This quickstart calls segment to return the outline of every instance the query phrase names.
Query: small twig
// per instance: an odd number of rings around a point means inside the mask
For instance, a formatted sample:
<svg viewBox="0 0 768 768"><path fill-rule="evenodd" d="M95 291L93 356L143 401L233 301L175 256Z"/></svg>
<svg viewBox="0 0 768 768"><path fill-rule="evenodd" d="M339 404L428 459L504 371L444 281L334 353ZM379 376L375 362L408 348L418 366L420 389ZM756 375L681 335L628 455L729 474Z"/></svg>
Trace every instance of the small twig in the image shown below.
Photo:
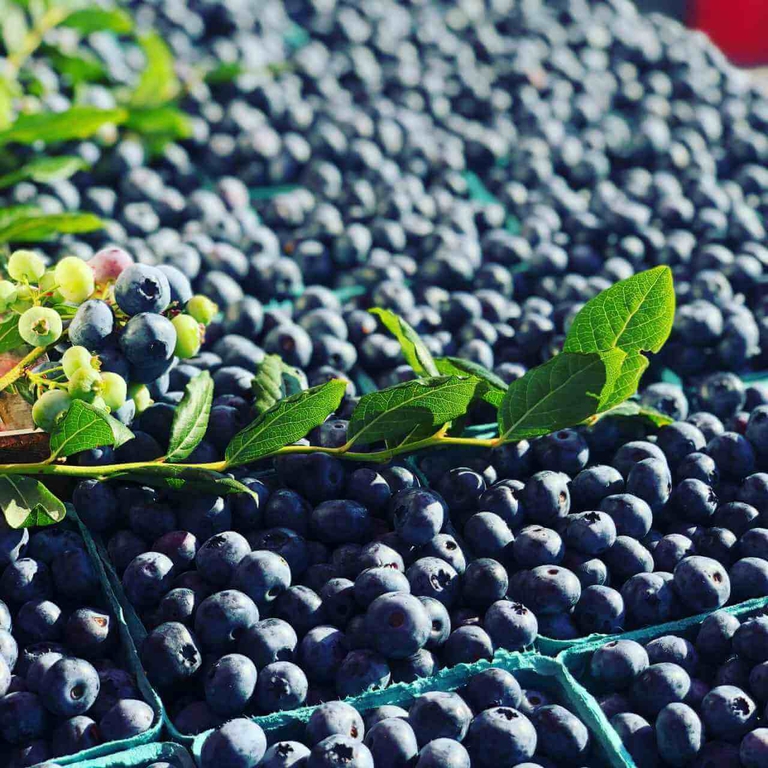
<svg viewBox="0 0 768 768"><path fill-rule="evenodd" d="M47 347L36 347L23 358L12 368L0 378L0 392L2 392L24 375L25 369L46 352Z"/></svg>

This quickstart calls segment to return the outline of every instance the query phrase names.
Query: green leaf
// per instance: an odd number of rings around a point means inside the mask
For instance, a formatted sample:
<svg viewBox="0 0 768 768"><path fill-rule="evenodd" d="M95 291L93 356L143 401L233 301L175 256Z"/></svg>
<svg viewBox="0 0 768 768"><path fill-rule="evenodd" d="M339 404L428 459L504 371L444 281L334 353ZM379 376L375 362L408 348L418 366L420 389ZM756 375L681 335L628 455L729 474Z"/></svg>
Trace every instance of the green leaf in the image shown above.
<svg viewBox="0 0 768 768"><path fill-rule="evenodd" d="M194 492L207 494L222 495L246 493L255 497L254 492L246 486L233 478L213 471L192 467L172 467L167 465L159 464L157 465L148 465L140 471L129 471L115 476L145 485L164 488L169 490L190 493Z"/></svg>
<svg viewBox="0 0 768 768"><path fill-rule="evenodd" d="M13 101L17 86L15 82L12 83L6 76L0 76L0 132L4 131L12 124L13 108Z"/></svg>
<svg viewBox="0 0 768 768"><path fill-rule="evenodd" d="M204 77L205 82L210 85L226 84L232 82L244 72L242 65L236 62L230 63L220 63L207 71Z"/></svg>
<svg viewBox="0 0 768 768"><path fill-rule="evenodd" d="M189 138L192 133L192 127L188 116L176 107L167 105L147 108L130 108L125 125L128 129L135 131L144 136L156 136L165 137L167 141Z"/></svg>
<svg viewBox="0 0 768 768"><path fill-rule="evenodd" d="M61 22L61 26L72 28L85 35L101 31L107 31L119 34L130 34L133 29L133 22L129 14L121 9L115 8L110 9L97 7L87 7L75 11L70 14Z"/></svg>
<svg viewBox="0 0 768 768"><path fill-rule="evenodd" d="M258 416L286 397L306 389L306 379L301 371L286 364L278 355L267 355L259 366L252 383L253 403L254 412Z"/></svg>
<svg viewBox="0 0 768 768"><path fill-rule="evenodd" d="M606 289L588 302L575 317L567 335L564 347L564 352L602 352L618 347L628 353L644 351L658 352L668 338L672 328L675 308L675 297L672 273L668 266L661 266L637 274Z"/></svg>
<svg viewBox="0 0 768 768"><path fill-rule="evenodd" d="M41 51L49 60L54 69L61 75L69 79L72 84L77 85L81 83L97 83L109 80L109 74L106 68L96 57L85 51L81 51L76 55L59 49L52 45L46 45L41 46Z"/></svg>
<svg viewBox="0 0 768 768"><path fill-rule="evenodd" d="M310 430L324 422L338 407L346 392L347 382L335 379L323 384L309 389L280 401L256 419L247 427L235 436L226 449L225 456L228 466L236 466L253 462L271 453L304 437Z"/></svg>
<svg viewBox="0 0 768 768"><path fill-rule="evenodd" d="M674 420L670 417L654 409L642 405L636 401L626 401L602 413L598 414L587 422L591 425L605 418L609 417L613 418L617 417L626 418L634 417L643 418L650 422L654 427L659 428L671 424Z"/></svg>
<svg viewBox="0 0 768 768"><path fill-rule="evenodd" d="M162 38L157 33L153 32L139 37L139 43L144 53L146 60L146 64L136 88L132 95L130 102L132 107L145 108L162 106L176 97L180 91L180 84L175 73L173 56L169 48Z"/></svg>
<svg viewBox="0 0 768 768"><path fill-rule="evenodd" d="M3 3L0 11L2 14L2 21L0 24L0 32L5 49L5 53L12 55L22 50L28 44L29 28L27 21L26 15L21 7L17 5L9 3Z"/></svg>
<svg viewBox="0 0 768 768"><path fill-rule="evenodd" d="M74 106L68 110L57 113L20 114L10 127L0 133L0 146L10 143L31 144L38 141L48 143L91 138L106 124L122 124L127 118L127 112L122 109L104 109L88 106Z"/></svg>
<svg viewBox="0 0 768 768"><path fill-rule="evenodd" d="M578 424L596 413L601 393L606 382L606 365L601 356L595 353L585 354L563 352L528 372L510 384L499 411L499 434L504 441L513 441L538 436Z"/></svg>
<svg viewBox="0 0 768 768"><path fill-rule="evenodd" d="M208 424L213 397L213 381L208 371L203 371L187 384L184 396L175 411L171 431L167 456L167 461L174 462L187 458L194 450L204 437Z"/></svg>
<svg viewBox="0 0 768 768"><path fill-rule="evenodd" d="M508 386L501 378L480 364L460 358L452 357L443 357L434 359L440 374L447 375L472 376L480 380L477 387L475 395L477 399L481 399L493 406L498 408L502 401Z"/></svg>
<svg viewBox="0 0 768 768"><path fill-rule="evenodd" d="M0 353L8 352L22 347L25 343L19 333L18 329L19 315L12 314L0 323Z"/></svg>
<svg viewBox="0 0 768 768"><path fill-rule="evenodd" d="M104 411L80 400L75 400L71 404L66 414L58 423L50 435L50 448L52 456L59 458L66 457L78 452L106 445L118 447L133 438L133 433L121 423Z"/></svg>
<svg viewBox="0 0 768 768"><path fill-rule="evenodd" d="M620 366L615 375L609 375L610 385L606 387L598 411L603 413L615 407L636 393L641 378L649 364L649 360L639 352L633 352L620 361ZM609 353L601 353L604 355Z"/></svg>
<svg viewBox="0 0 768 768"><path fill-rule="evenodd" d="M0 226L0 242L36 243L44 241L61 234L74 234L91 232L103 228L103 221L91 213L64 213L62 214L44 214L24 216L19 217L4 226Z"/></svg>
<svg viewBox="0 0 768 768"><path fill-rule="evenodd" d="M29 205L15 205L4 208L0 208L0 229L17 220L25 218L34 215L39 215L43 212L38 207Z"/></svg>
<svg viewBox="0 0 768 768"><path fill-rule="evenodd" d="M61 156L57 157L41 157L31 161L17 170L4 175L0 176L0 190L14 185L21 181L29 179L41 183L49 183L69 178L79 171L84 169L88 166L81 158L74 156Z"/></svg>
<svg viewBox="0 0 768 768"><path fill-rule="evenodd" d="M408 381L392 387L362 396L352 415L349 426L349 440L364 445L383 440L390 440L410 434L417 427L439 427L464 414L473 398L478 384L478 378L447 376Z"/></svg>
<svg viewBox="0 0 768 768"><path fill-rule="evenodd" d="M440 373L430 352L415 330L400 316L388 309L372 308L370 312L378 317L384 326L397 338L401 345L406 362L412 367L418 376L436 376Z"/></svg>
<svg viewBox="0 0 768 768"><path fill-rule="evenodd" d="M5 519L10 527L16 529L50 525L60 522L66 515L66 508L63 502L54 495L41 483L33 478L17 475L1 475L0 480L0 503Z"/></svg>

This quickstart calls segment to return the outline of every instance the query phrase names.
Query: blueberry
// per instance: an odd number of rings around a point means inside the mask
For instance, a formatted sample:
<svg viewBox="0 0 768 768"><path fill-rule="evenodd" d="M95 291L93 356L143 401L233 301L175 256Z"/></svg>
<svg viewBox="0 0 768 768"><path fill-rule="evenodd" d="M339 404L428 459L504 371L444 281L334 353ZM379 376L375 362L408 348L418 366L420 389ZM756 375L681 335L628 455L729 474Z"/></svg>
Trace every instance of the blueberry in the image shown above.
<svg viewBox="0 0 768 768"><path fill-rule="evenodd" d="M702 723L695 711L684 703L675 702L667 705L659 712L655 726L659 754L666 761L672 765L684 765L690 762L700 751L704 742L704 736Z"/></svg>
<svg viewBox="0 0 768 768"><path fill-rule="evenodd" d="M411 765L419 751L416 738L412 728L407 721L397 718L391 718L382 721L373 726L366 734L364 742L369 749L376 765L385 766L392 768L406 768Z"/></svg>
<svg viewBox="0 0 768 768"><path fill-rule="evenodd" d="M176 622L169 622L160 625L151 631L143 643L141 650L141 660L151 682L158 687L167 688L182 684L195 675L202 665L202 654L194 637L184 625Z"/></svg>
<svg viewBox="0 0 768 768"><path fill-rule="evenodd" d="M305 764L307 759L310 754L310 749L303 744L295 741L278 741L267 749L260 763L261 768L300 768Z"/></svg>
<svg viewBox="0 0 768 768"><path fill-rule="evenodd" d="M115 636L114 625L110 614L91 608L80 608L73 611L67 619L64 629L64 635L67 647L78 655L89 659L94 658L102 658L110 652Z"/></svg>
<svg viewBox="0 0 768 768"><path fill-rule="evenodd" d="M466 749L461 743L449 738L439 738L430 742L423 747L419 753L415 768L470 768L470 756Z"/></svg>
<svg viewBox="0 0 768 768"><path fill-rule="evenodd" d="M95 701L99 693L100 683L98 674L92 665L82 659L70 658L62 658L53 664L46 672L42 680L39 693L44 706L55 715L68 718L83 714L88 711Z"/></svg>
<svg viewBox="0 0 768 768"><path fill-rule="evenodd" d="M704 453L695 452L687 455L677 464L676 473L679 480L684 480L689 478L699 480L710 486L716 486L719 480L720 474L716 464L712 458Z"/></svg>
<svg viewBox="0 0 768 768"><path fill-rule="evenodd" d="M450 738L461 742L466 736L472 720L472 712L462 698L457 693L436 691L423 694L416 698L409 711L409 721L421 747L437 738Z"/></svg>
<svg viewBox="0 0 768 768"><path fill-rule="evenodd" d="M594 633L612 634L623 630L625 619L624 602L620 593L611 587L594 585L587 587L582 591L581 596L574 609L574 618L582 633L586 635Z"/></svg>
<svg viewBox="0 0 768 768"><path fill-rule="evenodd" d="M166 309L171 299L171 291L168 279L162 271L154 267L141 264L134 264L129 266L120 273L114 287L115 297L119 307L127 314L136 315L142 312L150 312L159 313Z"/></svg>
<svg viewBox="0 0 768 768"><path fill-rule="evenodd" d="M674 618L678 608L678 599L671 582L656 573L640 573L629 578L621 588L621 593L625 603L625 607L628 623L632 626L639 627L666 622Z"/></svg>
<svg viewBox="0 0 768 768"><path fill-rule="evenodd" d="M430 635L430 621L426 610L417 598L409 594L390 594L380 595L368 605L366 616L367 630L372 639L374 648L387 658L402 659L413 655L425 645Z"/></svg>
<svg viewBox="0 0 768 768"><path fill-rule="evenodd" d="M743 557L755 557L763 559L768 559L768 529L764 528L754 528L747 531L739 538L737 547L740 555Z"/></svg>
<svg viewBox="0 0 768 768"><path fill-rule="evenodd" d="M157 604L162 596L169 590L173 573L173 563L169 557L157 552L147 552L137 556L128 566L123 574L122 583L126 595L133 605L139 608L150 607Z"/></svg>
<svg viewBox="0 0 768 768"><path fill-rule="evenodd" d="M653 512L661 511L669 499L672 489L671 475L666 460L648 458L635 463L631 468L627 477L627 492L636 496L647 502Z"/></svg>
<svg viewBox="0 0 768 768"><path fill-rule="evenodd" d="M595 511L590 511L568 515L565 537L566 544L581 553L592 556L601 554L612 547L616 540L616 528L612 517L605 512Z"/></svg>
<svg viewBox="0 0 768 768"><path fill-rule="evenodd" d="M20 605L31 600L47 599L52 596L51 574L48 567L42 562L32 558L24 557L16 560L7 565L0 579L0 596L8 604Z"/></svg>
<svg viewBox="0 0 768 768"><path fill-rule="evenodd" d="M465 554L461 547L454 537L449 534L443 533L438 534L426 544L418 548L414 554L419 558L424 557L435 557L443 560L453 567L459 575L463 575L467 567Z"/></svg>
<svg viewBox="0 0 768 768"><path fill-rule="evenodd" d="M205 740L202 746L200 758L202 768L252 768L259 763L264 756L267 748L266 738L261 727L252 721L244 718L239 718L230 721L209 735Z"/></svg>
<svg viewBox="0 0 768 768"><path fill-rule="evenodd" d="M600 503L600 508L612 518L618 535L640 539L644 537L651 528L653 521L653 514L647 503L642 498L629 494L621 493L604 497Z"/></svg>
<svg viewBox="0 0 768 768"><path fill-rule="evenodd" d="M327 621L335 626L344 628L356 609L356 603L354 593L354 582L341 578L333 578L326 582L320 593L323 601L323 611Z"/></svg>
<svg viewBox="0 0 768 768"><path fill-rule="evenodd" d="M378 472L370 468L360 468L351 473L347 481L347 494L349 498L357 502L377 516L384 511L392 495L389 485L384 477Z"/></svg>
<svg viewBox="0 0 768 768"><path fill-rule="evenodd" d="M499 560L504 560L510 546L514 540L514 536L503 519L491 512L478 512L470 517L465 524L463 533L468 545L475 554L482 557L489 557Z"/></svg>
<svg viewBox="0 0 768 768"><path fill-rule="evenodd" d="M385 658L379 654L368 650L354 650L349 653L338 669L335 680L336 689L339 696L344 697L357 695L367 691L385 688L390 682L390 670Z"/></svg>
<svg viewBox="0 0 768 768"><path fill-rule="evenodd" d="M307 768L373 768L374 764L373 756L367 747L360 742L343 735L332 735L315 745L307 761Z"/></svg>
<svg viewBox="0 0 768 768"><path fill-rule="evenodd" d="M532 715L532 721L536 729L538 740L538 746L541 752L554 760L573 761L577 762L586 757L590 746L590 737L587 728L576 716L560 705L539 706Z"/></svg>
<svg viewBox="0 0 768 768"><path fill-rule="evenodd" d="M404 542L416 546L425 544L438 534L443 525L445 512L443 504L439 498L429 491L418 488L401 490L393 496L389 505L389 513L394 523L395 529Z"/></svg>
<svg viewBox="0 0 768 768"><path fill-rule="evenodd" d="M720 505L712 519L712 523L717 526L726 528L730 530L737 536L741 536L748 530L758 525L760 514L756 508L750 504L739 501L725 503Z"/></svg>
<svg viewBox="0 0 768 768"><path fill-rule="evenodd" d="M291 573L288 563L281 556L269 551L262 550L249 553L240 560L231 582L233 587L240 589L258 605L263 606L272 602L291 584Z"/></svg>
<svg viewBox="0 0 768 768"><path fill-rule="evenodd" d="M483 624L494 645L512 651L522 650L530 646L535 639L538 632L538 623L535 615L521 603L499 600L491 605L485 613Z"/></svg>
<svg viewBox="0 0 768 768"><path fill-rule="evenodd" d="M406 576L411 587L411 592L415 595L435 598L449 608L453 605L460 595L460 579L455 570L447 563L439 558L431 557L425 557L419 559L407 569Z"/></svg>
<svg viewBox="0 0 768 768"><path fill-rule="evenodd" d="M195 635L203 651L218 652L233 649L240 639L246 635L249 629L259 622L259 611L255 603L244 593L235 589L229 589L214 594L204 599L198 607L195 616Z"/></svg>
<svg viewBox="0 0 768 768"><path fill-rule="evenodd" d="M206 702L215 713L226 718L237 716L243 713L253 697L257 681L257 671L253 662L247 657L240 654L228 654L217 660L206 672L204 680L204 686Z"/></svg>
<svg viewBox="0 0 768 768"><path fill-rule="evenodd" d="M536 525L531 525L523 528L517 535L512 545L512 551L515 562L519 567L531 568L539 565L558 564L562 561L565 551L563 540L557 532L551 529Z"/></svg>
<svg viewBox="0 0 768 768"><path fill-rule="evenodd" d="M69 339L73 346L82 346L93 352L100 352L113 334L114 326L114 317L111 309L106 302L96 299L89 299L81 304L77 309L69 327Z"/></svg>
<svg viewBox="0 0 768 768"><path fill-rule="evenodd" d="M581 593L581 586L578 579L571 571L559 566L538 566L530 571L524 593L523 599L527 606L537 615L555 614L569 611L579 600Z"/></svg>
<svg viewBox="0 0 768 768"><path fill-rule="evenodd" d="M689 676L685 670L677 664L662 662L662 663L650 665L637 676L631 686L631 698L640 713L656 716L664 707L671 703L683 701L688 694L691 685Z"/></svg>
<svg viewBox="0 0 768 768"><path fill-rule="evenodd" d="M533 444L534 454L540 465L547 468L574 476L584 469L589 459L589 448L587 442L580 432L573 429L562 429L536 440Z"/></svg>
<svg viewBox="0 0 768 768"><path fill-rule="evenodd" d="M646 387L641 396L641 402L644 406L654 409L679 422L688 416L688 401L682 389L672 384L664 383L655 383Z"/></svg>
<svg viewBox="0 0 768 768"><path fill-rule="evenodd" d="M33 693L22 691L7 694L0 699L0 733L5 741L14 744L27 744L31 741L45 737L47 733L49 714L43 706L38 696Z"/></svg>
<svg viewBox="0 0 768 768"><path fill-rule="evenodd" d="M257 682L254 701L259 709L266 714L288 709L293 709L302 705L306 699L308 688L308 681L302 669L291 662L279 661L268 665L260 671Z"/></svg>
<svg viewBox="0 0 768 768"><path fill-rule="evenodd" d="M732 643L733 649L739 656L752 662L761 662L768 661L768 617L762 616L755 616L745 620L735 630L732 634Z"/></svg>
<svg viewBox="0 0 768 768"><path fill-rule="evenodd" d="M618 470L608 465L596 465L582 470L575 475L570 490L574 505L577 509L586 510L601 507L604 499L622 493L624 489L624 480Z"/></svg>
<svg viewBox="0 0 768 768"><path fill-rule="evenodd" d="M362 717L356 709L345 702L331 701L319 705L311 714L306 724L306 737L309 745L313 746L333 735L342 735L361 742L365 733L365 728Z"/></svg>
<svg viewBox="0 0 768 768"><path fill-rule="evenodd" d="M610 718L610 723L616 732L638 768L652 768L658 764L658 752L655 733L653 727L643 718L636 714L629 712L624 712L617 714Z"/></svg>
<svg viewBox="0 0 768 768"><path fill-rule="evenodd" d="M763 596L768 588L768 561L759 558L747 557L739 560L732 566L729 573L732 586L732 592L734 601L740 602L755 597Z"/></svg>
<svg viewBox="0 0 768 768"><path fill-rule="evenodd" d="M143 701L135 699L124 699L117 702L101 719L99 723L99 729L105 742L110 741L115 741L132 738L149 730L155 718L155 714L151 707Z"/></svg>
<svg viewBox="0 0 768 768"><path fill-rule="evenodd" d="M463 625L452 631L444 646L444 658L447 666L454 666L458 664L469 664L474 663L482 659L491 660L494 655L494 645L488 633L479 626L469 625Z"/></svg>
<svg viewBox="0 0 768 768"><path fill-rule="evenodd" d="M660 447L652 443L645 441L630 441L621 446L617 451L611 463L615 466L624 477L628 478L630 472L635 465L646 459L652 458L664 462L666 461L664 454Z"/></svg>
<svg viewBox="0 0 768 768"><path fill-rule="evenodd" d="M728 740L740 738L753 728L758 718L757 708L754 701L741 689L731 685L720 685L712 689L704 698L701 705L701 716L708 733L717 738Z"/></svg>
<svg viewBox="0 0 768 768"><path fill-rule="evenodd" d="M302 640L299 648L298 657L301 665L312 682L327 683L332 683L338 666L344 659L349 649L347 639L343 632L332 626L322 625L311 629Z"/></svg>
<svg viewBox="0 0 768 768"><path fill-rule="evenodd" d="M330 500L320 504L312 511L311 524L312 528L319 540L327 544L336 544L348 542L358 542L364 539L369 530L370 522L370 517L367 509L356 502L348 500Z"/></svg>
<svg viewBox="0 0 768 768"><path fill-rule="evenodd" d="M471 722L466 745L473 764L483 768L502 764L514 765L532 759L538 743L536 730L530 720L518 710L510 707L497 707L484 711Z"/></svg>
<svg viewBox="0 0 768 768"><path fill-rule="evenodd" d="M298 644L298 639L295 631L287 622L276 618L269 618L252 625L245 630L238 644L238 652L250 657L259 669L278 661L292 661Z"/></svg>
<svg viewBox="0 0 768 768"><path fill-rule="evenodd" d="M427 649L433 650L442 646L449 637L451 629L451 620L447 608L438 600L432 597L424 596L419 596L419 600L425 608L429 616L431 624L430 635L425 645Z"/></svg>
<svg viewBox="0 0 768 768"><path fill-rule="evenodd" d="M460 513L476 509L480 498L486 490L486 483L481 475L466 467L458 467L447 472L438 483L437 489L453 513Z"/></svg>
<svg viewBox="0 0 768 768"><path fill-rule="evenodd" d="M676 663L692 675L695 671L698 661L698 656L693 645L685 639L671 635L658 637L650 642L645 646L651 664L666 662Z"/></svg>
<svg viewBox="0 0 768 768"><path fill-rule="evenodd" d="M496 601L506 596L508 588L508 576L506 570L499 562L489 558L480 558L470 563L463 575L462 582L462 593L464 600L468 605L479 608L486 608Z"/></svg>
<svg viewBox="0 0 768 768"><path fill-rule="evenodd" d="M566 476L559 473L546 470L535 474L527 481L522 493L521 499L526 518L542 525L550 525L567 516L570 508L570 495Z"/></svg>
<svg viewBox="0 0 768 768"><path fill-rule="evenodd" d="M637 574L651 572L654 565L652 555L644 545L629 536L617 536L616 542L610 550L603 555L604 559L610 570L611 575L618 581L623 581Z"/></svg>
<svg viewBox="0 0 768 768"><path fill-rule="evenodd" d="M289 622L301 636L322 622L322 601L318 594L308 587L298 585L290 587L279 595L272 606L272 615Z"/></svg>
<svg viewBox="0 0 768 768"><path fill-rule="evenodd" d="M708 375L700 384L697 393L702 409L710 412L721 419L731 416L742 408L745 400L745 388L743 383L737 375L727 372L719 372Z"/></svg>
<svg viewBox="0 0 768 768"><path fill-rule="evenodd" d="M684 479L675 487L672 499L675 508L682 519L694 523L706 523L715 513L718 503L718 499L711 487L700 480L694 479Z"/></svg>
<svg viewBox="0 0 768 768"><path fill-rule="evenodd" d="M17 635L28 643L57 640L61 637L64 622L61 608L50 600L32 600L22 605L17 614L15 629Z"/></svg>
<svg viewBox="0 0 768 768"><path fill-rule="evenodd" d="M516 678L508 671L497 668L482 671L474 675L467 686L465 694L465 698L476 713L495 707L506 707L519 708L522 698L522 690Z"/></svg>
<svg viewBox="0 0 768 768"><path fill-rule="evenodd" d="M721 473L725 476L737 479L743 478L754 471L756 460L754 450L746 438L735 432L726 432L713 438L707 443L706 451L716 463Z"/></svg>
<svg viewBox="0 0 768 768"><path fill-rule="evenodd" d="M758 768L763 765L768 757L768 729L764 728L758 728L745 735L741 742L739 749L739 756L741 761L741 765L745 768Z"/></svg>

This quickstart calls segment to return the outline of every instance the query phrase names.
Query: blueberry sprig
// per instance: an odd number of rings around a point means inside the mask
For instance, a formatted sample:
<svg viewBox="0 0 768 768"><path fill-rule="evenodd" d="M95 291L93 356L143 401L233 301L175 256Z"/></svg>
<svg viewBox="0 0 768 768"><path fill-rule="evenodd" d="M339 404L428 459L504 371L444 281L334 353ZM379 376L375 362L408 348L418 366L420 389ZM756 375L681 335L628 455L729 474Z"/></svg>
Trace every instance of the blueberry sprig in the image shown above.
<svg viewBox="0 0 768 768"><path fill-rule="evenodd" d="M285 454L321 452L347 460L384 463L397 456L423 449L457 446L491 447L543 435L593 419L619 405L634 393L647 362L641 352L659 350L671 331L675 303L672 276L668 267L658 267L615 284L586 304L575 318L563 352L505 387L493 374L476 364L450 358L434 358L411 326L389 310L373 310L400 342L405 358L421 378L364 395L351 415L347 442L335 448L299 443L338 409L346 392L346 382L337 378L286 397L285 376L291 370L278 359L268 356L253 379L261 410L253 421L231 439L222 461L184 465L206 432L213 398L213 382L206 372L191 381L175 413L168 453L155 461L90 467L61 463L69 455L106 445L119 446L134 435L108 413L98 392L77 397L69 407L60 409L49 419L51 456L41 463L0 465L0 473L7 475L57 475L106 478L119 475L178 489L187 485L228 493L250 492L246 487L223 474L234 468ZM451 424L464 416L477 399L497 405L499 435L491 439L451 435ZM130 267L122 271L114 288L119 307L133 315L123 330L123 340L129 333L131 324L149 317L168 324L176 340L187 330L177 321L191 315L177 314L171 322L161 314L141 311L142 292L126 289ZM26 478L36 504L27 504L15 494L10 479L0 485L0 501L5 508L11 494L14 504L13 526L39 524L46 497L39 482ZM38 325L26 329L27 309L18 322L20 337L41 331ZM79 366L86 358L70 351L67 366ZM38 350L59 338L49 329ZM89 289L76 280L74 285L85 299ZM156 336L151 328L142 328L139 336ZM63 516L58 508L47 522L55 522ZM70 378L68 393L74 394Z"/></svg>

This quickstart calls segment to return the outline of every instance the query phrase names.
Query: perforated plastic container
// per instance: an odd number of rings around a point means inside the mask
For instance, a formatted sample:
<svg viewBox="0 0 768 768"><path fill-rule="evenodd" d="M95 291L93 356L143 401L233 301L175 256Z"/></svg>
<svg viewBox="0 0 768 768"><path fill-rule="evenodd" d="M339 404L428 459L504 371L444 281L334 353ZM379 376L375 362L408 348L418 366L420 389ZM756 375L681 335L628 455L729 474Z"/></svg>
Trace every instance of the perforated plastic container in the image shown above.
<svg viewBox="0 0 768 768"><path fill-rule="evenodd" d="M176 768L194 768L194 762L186 749L178 744L167 742L141 745L112 755L101 757L97 757L70 764L74 768L143 768L155 762L164 761L169 763Z"/></svg>
<svg viewBox="0 0 768 768"><path fill-rule="evenodd" d="M432 678L422 679L409 684L400 683L383 690L367 693L345 700L362 713L383 705L409 706L417 696L432 691L454 691L463 688L475 674L491 667L502 668L514 673L521 685L551 693L584 722L596 744L600 765L613 768L630 768L626 753L613 729L606 729L598 718L599 708L596 702L581 686L573 685L572 679L563 665L557 660L530 653L520 654L498 651L493 662L481 661L471 665L463 664L444 670ZM265 731L269 743L291 738L302 739L305 725L315 708L309 707L286 713L281 713L254 719ZM192 745L192 753L199 766L202 746L210 731L196 737Z"/></svg>
<svg viewBox="0 0 768 768"><path fill-rule="evenodd" d="M105 743L71 755L55 758L56 764L63 766L88 766L88 768L106 768L123 763L109 763L109 756L122 751L132 749L158 740L162 727L163 708L159 698L148 682L141 666L133 639L126 625L121 604L114 593L101 561L96 551L94 540L76 515L71 505L67 505L67 517L62 525L79 532L99 576L102 593L116 621L120 640L122 665L135 677L145 701L151 705L155 713L155 721L149 730L133 738ZM0 755L0 765L4 758ZM63 578L66 574L57 574Z"/></svg>

